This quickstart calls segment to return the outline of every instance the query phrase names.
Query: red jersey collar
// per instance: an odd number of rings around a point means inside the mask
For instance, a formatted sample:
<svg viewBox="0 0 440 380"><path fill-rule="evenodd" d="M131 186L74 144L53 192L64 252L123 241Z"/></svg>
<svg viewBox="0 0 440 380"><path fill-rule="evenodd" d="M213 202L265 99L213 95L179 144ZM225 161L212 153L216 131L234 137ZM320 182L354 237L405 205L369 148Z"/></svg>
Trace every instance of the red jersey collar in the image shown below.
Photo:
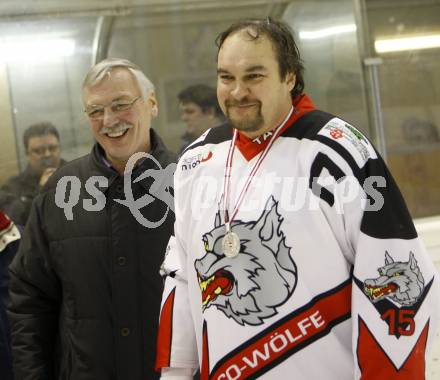
<svg viewBox="0 0 440 380"><path fill-rule="evenodd" d="M249 138L239 131L236 140L236 145L247 161L249 161L265 149L274 131L275 130L273 130L266 132L256 138L252 139ZM278 136L282 134L286 129L290 127L301 117L305 114L315 109L315 107L311 99L307 95L303 94L298 96L293 99L292 104L294 108L290 117L280 132Z"/></svg>

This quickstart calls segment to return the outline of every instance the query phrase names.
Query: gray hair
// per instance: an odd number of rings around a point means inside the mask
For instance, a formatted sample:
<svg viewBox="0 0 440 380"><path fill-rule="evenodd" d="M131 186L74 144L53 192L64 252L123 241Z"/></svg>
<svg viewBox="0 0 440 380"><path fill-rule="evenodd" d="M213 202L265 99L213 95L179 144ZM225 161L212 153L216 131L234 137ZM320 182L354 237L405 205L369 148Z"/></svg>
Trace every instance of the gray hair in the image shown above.
<svg viewBox="0 0 440 380"><path fill-rule="evenodd" d="M94 86L98 84L113 70L117 68L125 68L134 76L142 95L143 99L146 100L151 93L154 92L155 88L153 84L146 76L137 65L126 59L112 58L107 58L94 65L87 74L83 82L82 87L83 91L87 87Z"/></svg>

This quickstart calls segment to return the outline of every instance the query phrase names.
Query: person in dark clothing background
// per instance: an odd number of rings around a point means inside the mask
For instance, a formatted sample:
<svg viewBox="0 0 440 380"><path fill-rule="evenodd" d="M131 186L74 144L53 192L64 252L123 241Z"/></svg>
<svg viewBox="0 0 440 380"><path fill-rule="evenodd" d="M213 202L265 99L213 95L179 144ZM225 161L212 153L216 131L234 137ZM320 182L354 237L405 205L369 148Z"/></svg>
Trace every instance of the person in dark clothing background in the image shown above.
<svg viewBox="0 0 440 380"><path fill-rule="evenodd" d="M42 122L29 126L23 134L23 141L28 161L28 165L24 171L8 180L0 189L0 205L8 215L16 224L24 226L29 216L32 202L35 197L47 181L57 168L66 162L60 158L60 141L59 133L55 126L49 122Z"/></svg>
<svg viewBox="0 0 440 380"><path fill-rule="evenodd" d="M175 156L167 150L157 133L150 128L152 119L157 116L158 108L153 85L137 66L125 59L106 59L91 68L83 83L83 104L96 142L90 154L66 164L53 175L35 200L19 251L10 267L11 281L11 304L8 310L10 319L15 380L45 379L106 380L153 380L159 377L154 368L156 334L163 283L159 271L174 222L174 214L171 210L172 174L175 167ZM137 201L144 201L144 207L139 206Z"/></svg>
<svg viewBox="0 0 440 380"><path fill-rule="evenodd" d="M225 119L217 100L216 89L207 85L202 84L198 84L184 88L178 95L179 105L181 113L181 119L186 125L186 130L181 139L181 143L180 154L191 143L204 133L208 129L219 126L224 123Z"/></svg>
<svg viewBox="0 0 440 380"><path fill-rule="evenodd" d="M13 380L12 363L12 357L10 345L10 333L9 324L6 313L6 306L9 300L8 292L9 280L8 267L14 256L19 246L20 232L14 224L4 213L0 208L0 370L1 380Z"/></svg>

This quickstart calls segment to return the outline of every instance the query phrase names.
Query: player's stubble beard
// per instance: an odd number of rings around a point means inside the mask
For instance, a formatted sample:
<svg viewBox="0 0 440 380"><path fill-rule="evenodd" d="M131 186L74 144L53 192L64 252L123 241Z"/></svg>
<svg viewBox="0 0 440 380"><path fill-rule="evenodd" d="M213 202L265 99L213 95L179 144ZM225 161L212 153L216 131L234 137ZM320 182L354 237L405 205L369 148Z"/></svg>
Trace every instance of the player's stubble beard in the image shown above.
<svg viewBox="0 0 440 380"><path fill-rule="evenodd" d="M264 123L264 118L261 112L261 106L262 106L260 101L251 101L247 99L244 99L240 101L228 100L225 101L226 111L226 116L232 126L240 131L245 132L255 132L259 130L263 127ZM255 116L245 117L239 119L231 117L230 107L236 107L242 105L248 104L251 103L257 103L257 110Z"/></svg>

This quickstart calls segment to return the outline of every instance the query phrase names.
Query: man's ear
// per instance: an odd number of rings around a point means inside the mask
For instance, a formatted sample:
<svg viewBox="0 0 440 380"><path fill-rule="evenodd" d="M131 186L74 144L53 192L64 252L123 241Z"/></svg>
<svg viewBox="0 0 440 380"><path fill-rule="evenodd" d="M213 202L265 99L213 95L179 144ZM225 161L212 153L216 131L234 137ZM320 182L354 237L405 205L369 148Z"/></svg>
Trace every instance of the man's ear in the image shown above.
<svg viewBox="0 0 440 380"><path fill-rule="evenodd" d="M150 95L148 100L151 102L151 116L154 118L158 116L158 106L156 98L154 93L153 91Z"/></svg>
<svg viewBox="0 0 440 380"><path fill-rule="evenodd" d="M154 117L154 118L158 116L158 109L157 104L153 106L151 112L152 117Z"/></svg>
<svg viewBox="0 0 440 380"><path fill-rule="evenodd" d="M292 91L295 86L296 82L296 75L293 73L287 73L286 78L286 82L288 86L290 92L291 91Z"/></svg>

